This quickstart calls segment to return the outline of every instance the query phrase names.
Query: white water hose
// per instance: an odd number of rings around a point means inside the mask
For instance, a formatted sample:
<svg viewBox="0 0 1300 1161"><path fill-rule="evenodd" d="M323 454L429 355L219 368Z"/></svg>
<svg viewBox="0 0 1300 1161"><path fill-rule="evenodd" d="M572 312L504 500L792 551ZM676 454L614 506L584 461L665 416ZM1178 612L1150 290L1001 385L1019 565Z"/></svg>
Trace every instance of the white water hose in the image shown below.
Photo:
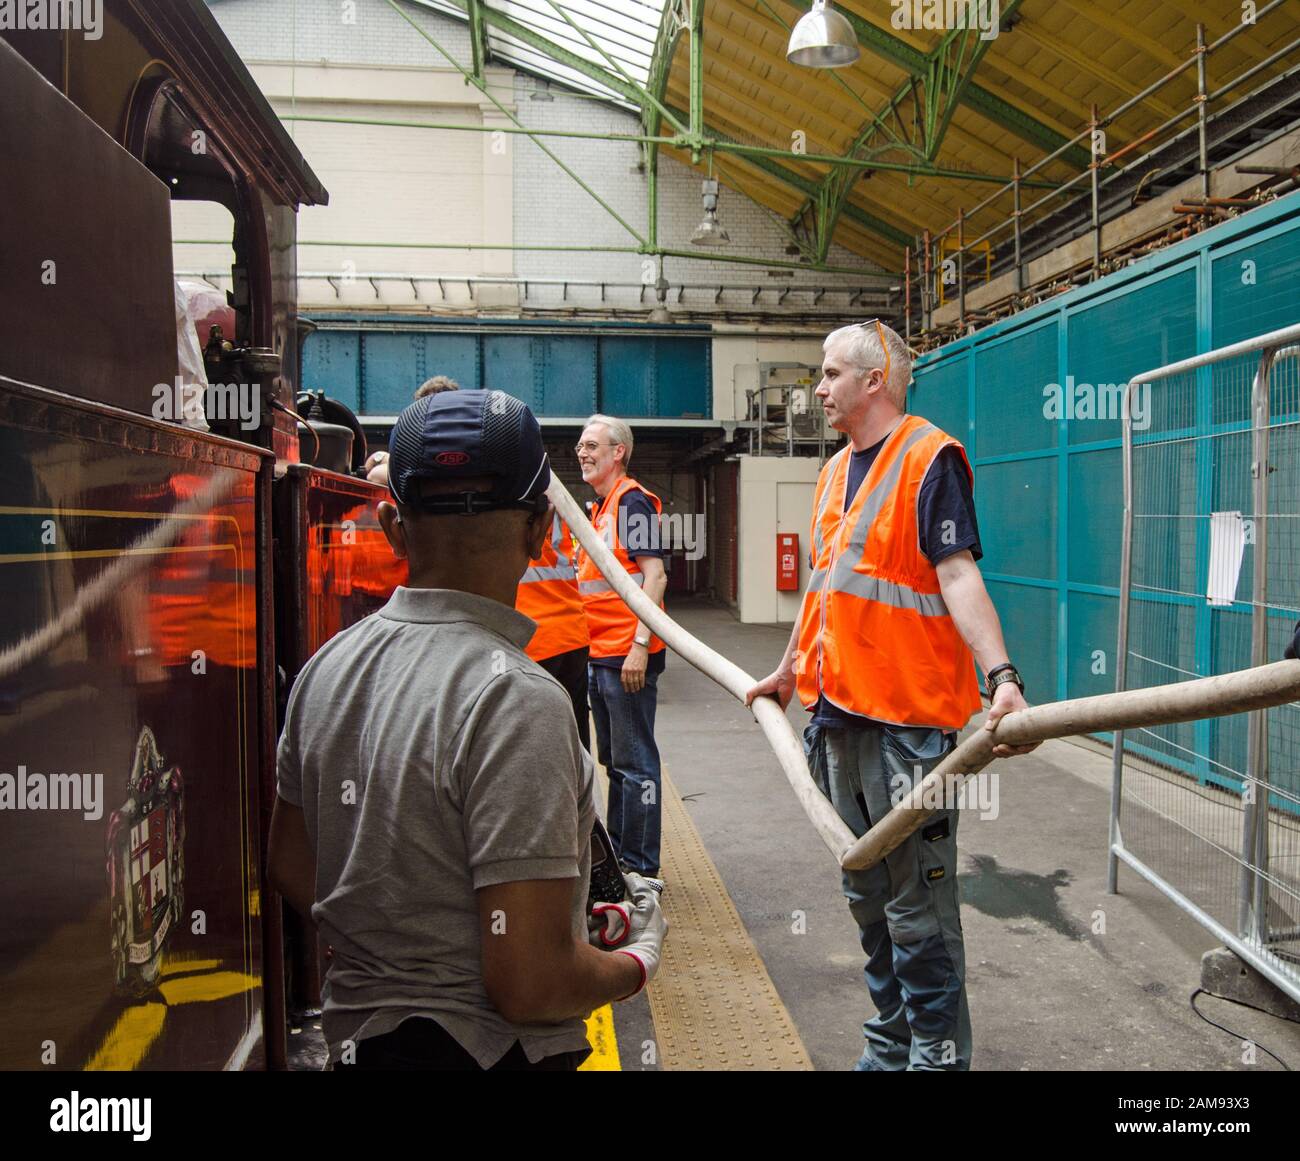
<svg viewBox="0 0 1300 1161"><path fill-rule="evenodd" d="M1023 745L1050 739L1098 732L1152 727L1269 708L1289 703L1300 697L1300 660L1287 660L1229 673L1182 682L1034 706L1005 715L992 732L979 727L939 763L895 808L854 844L840 862L845 869L863 869L874 865L899 846L935 812L924 804L953 802L955 784L965 775L976 773L994 759L992 749L996 744Z"/></svg>
<svg viewBox="0 0 1300 1161"><path fill-rule="evenodd" d="M755 683L755 679L681 627L643 593L598 534L586 514L553 472L548 494L559 513L608 582L637 617L678 654L742 702L746 693ZM837 861L858 841L811 779L801 740L774 698L757 697L750 708L770 744L792 789L815 829Z"/></svg>
<svg viewBox="0 0 1300 1161"><path fill-rule="evenodd" d="M861 838L855 838L811 778L801 742L774 698L758 697L750 707L807 816L830 851L844 869L864 869L874 865L903 842L935 812L924 803L951 801L956 781L995 760L991 750L998 744L1022 745L1066 736L1177 723L1274 707L1300 699L1300 660L1289 660L1206 678L1035 706L1003 716L994 732L979 728L938 764L896 807ZM682 657L741 701L756 680L685 630L645 596L600 537L583 510L553 472L548 493L557 510L605 578L638 618Z"/></svg>

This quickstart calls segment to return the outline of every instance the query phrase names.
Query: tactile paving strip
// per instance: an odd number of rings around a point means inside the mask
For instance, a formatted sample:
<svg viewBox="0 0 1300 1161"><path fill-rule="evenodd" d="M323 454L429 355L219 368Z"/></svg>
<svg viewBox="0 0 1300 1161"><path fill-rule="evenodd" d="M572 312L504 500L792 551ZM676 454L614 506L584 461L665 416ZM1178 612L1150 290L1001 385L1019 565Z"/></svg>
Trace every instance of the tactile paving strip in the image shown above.
<svg viewBox="0 0 1300 1161"><path fill-rule="evenodd" d="M662 789L664 909L670 925L662 967L648 990L661 1068L666 1071L723 1070L812 1070L811 1058L677 792L665 770Z"/></svg>

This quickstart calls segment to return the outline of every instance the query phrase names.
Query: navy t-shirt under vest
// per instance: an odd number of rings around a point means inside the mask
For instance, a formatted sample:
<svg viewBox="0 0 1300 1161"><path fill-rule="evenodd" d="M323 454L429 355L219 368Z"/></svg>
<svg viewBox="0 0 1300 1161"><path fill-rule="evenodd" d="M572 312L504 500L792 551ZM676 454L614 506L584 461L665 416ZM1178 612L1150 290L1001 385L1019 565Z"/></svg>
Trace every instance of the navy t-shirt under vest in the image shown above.
<svg viewBox="0 0 1300 1161"><path fill-rule="evenodd" d="M933 566L961 551L969 550L976 561L982 557L971 484L960 454L954 447L945 447L940 451L923 481L918 500L918 526L921 551ZM864 450L851 452L847 475L845 508L847 512L888 436ZM881 725L872 719L839 709L821 697L811 711L813 724L832 727Z"/></svg>
<svg viewBox="0 0 1300 1161"><path fill-rule="evenodd" d="M663 542L658 514L644 493L636 489L630 489L620 498L619 511L615 516L618 535L624 549L633 560L639 556L657 556L667 561L671 550ZM648 655L646 673L662 673L665 668L667 649ZM590 657L590 664L621 669L626 659L624 656Z"/></svg>

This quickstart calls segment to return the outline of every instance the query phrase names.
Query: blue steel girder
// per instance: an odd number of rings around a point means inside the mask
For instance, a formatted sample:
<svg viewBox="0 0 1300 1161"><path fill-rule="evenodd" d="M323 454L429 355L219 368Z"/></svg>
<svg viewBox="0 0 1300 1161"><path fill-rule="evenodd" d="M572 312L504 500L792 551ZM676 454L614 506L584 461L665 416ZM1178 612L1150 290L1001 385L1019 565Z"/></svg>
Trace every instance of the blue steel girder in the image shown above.
<svg viewBox="0 0 1300 1161"><path fill-rule="evenodd" d="M886 104L861 130L844 156L866 159L898 150L923 163L934 163L957 106L962 102L978 66L992 42L975 25L950 29L935 48L916 62L917 70L912 72ZM854 185L871 170L837 165L826 175L816 193L798 210L790 227L811 248L818 261L824 261ZM1023 0L1009 0L1002 9L1001 20L1010 18ZM872 41L886 34L873 26Z"/></svg>

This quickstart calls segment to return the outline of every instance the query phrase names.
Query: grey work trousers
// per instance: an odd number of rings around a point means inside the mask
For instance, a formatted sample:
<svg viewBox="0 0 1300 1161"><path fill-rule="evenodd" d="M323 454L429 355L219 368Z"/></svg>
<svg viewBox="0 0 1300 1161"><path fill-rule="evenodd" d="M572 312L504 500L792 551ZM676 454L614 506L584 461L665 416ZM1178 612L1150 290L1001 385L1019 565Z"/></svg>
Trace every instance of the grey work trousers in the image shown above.
<svg viewBox="0 0 1300 1161"><path fill-rule="evenodd" d="M938 811L929 822L872 869L843 872L843 887L867 957L865 980L877 1013L863 1024L866 1047L855 1068L859 1071L968 1070L971 1056L971 1028L965 986L965 962L956 873L958 810ZM936 729L904 727L809 727L804 738L814 778L855 835L862 835L955 745L955 736Z"/></svg>

